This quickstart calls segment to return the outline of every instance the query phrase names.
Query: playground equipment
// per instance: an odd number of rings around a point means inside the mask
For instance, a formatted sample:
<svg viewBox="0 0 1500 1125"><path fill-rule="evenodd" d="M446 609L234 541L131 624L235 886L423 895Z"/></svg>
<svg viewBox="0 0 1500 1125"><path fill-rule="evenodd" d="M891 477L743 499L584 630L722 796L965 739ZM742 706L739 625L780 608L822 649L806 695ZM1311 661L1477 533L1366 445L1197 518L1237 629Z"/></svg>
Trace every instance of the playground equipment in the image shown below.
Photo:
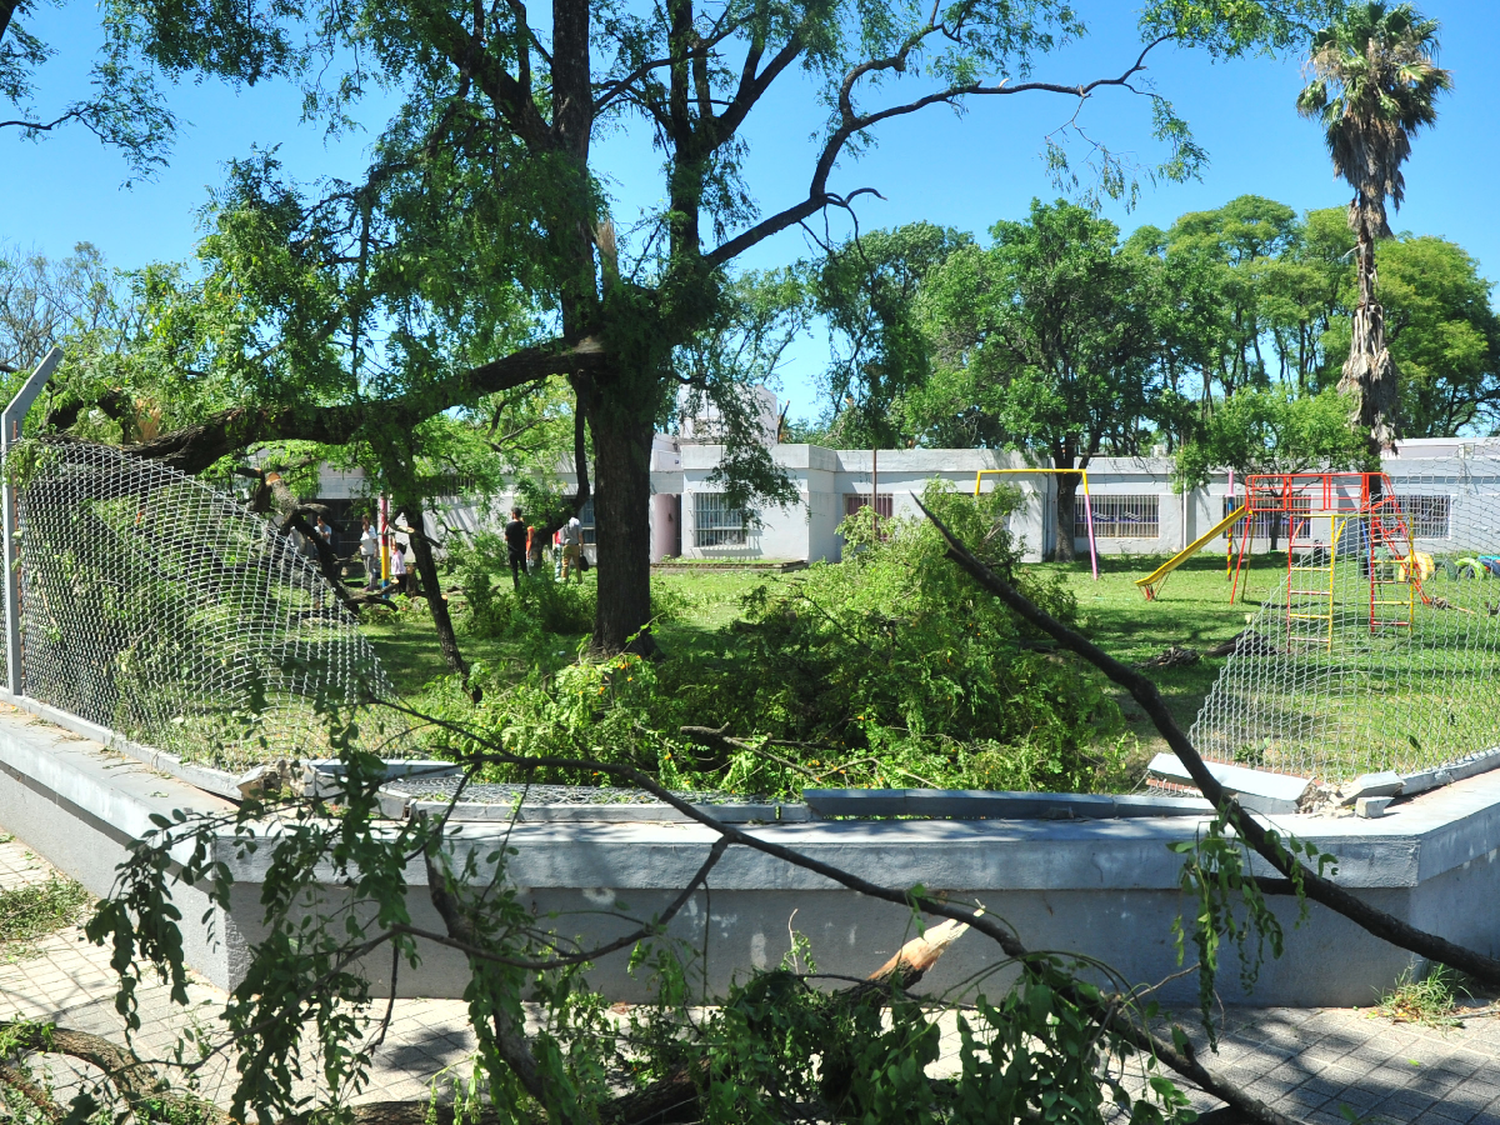
<svg viewBox="0 0 1500 1125"><path fill-rule="evenodd" d="M1093 579L1097 581L1099 576L1093 516L1088 484L1087 470L1078 469L1054 469L1026 468L1024 469L980 470L976 472L974 496L980 495L982 480L987 475L1010 475L1023 474L1046 475L1078 475L1081 479L1081 487L1088 530L1088 538ZM1063 534L1063 529L1058 529L1059 536Z"/></svg>
<svg viewBox="0 0 1500 1125"><path fill-rule="evenodd" d="M1247 506L1241 505L1209 530L1147 576L1136 580L1136 585L1140 588L1148 601L1154 600L1169 574L1210 542L1245 518L1249 511Z"/></svg>
<svg viewBox="0 0 1500 1125"><path fill-rule="evenodd" d="M1191 732L1195 744L1207 759L1338 782L1375 770L1415 771L1453 764L1500 749L1500 709L1494 706L1494 684L1500 669L1500 588L1488 563L1500 542L1500 460L1454 459L1448 472L1402 478L1400 495L1385 474L1321 473L1259 475L1246 481L1245 520L1267 513L1286 518L1286 570L1277 590L1266 597L1227 661Z"/></svg>

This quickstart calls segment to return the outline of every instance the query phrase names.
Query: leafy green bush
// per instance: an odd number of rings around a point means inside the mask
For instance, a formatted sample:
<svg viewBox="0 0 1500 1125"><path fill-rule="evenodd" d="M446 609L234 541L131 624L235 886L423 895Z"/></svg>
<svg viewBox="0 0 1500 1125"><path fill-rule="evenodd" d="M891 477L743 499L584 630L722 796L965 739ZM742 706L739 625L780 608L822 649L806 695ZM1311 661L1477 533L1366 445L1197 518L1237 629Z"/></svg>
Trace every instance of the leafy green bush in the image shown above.
<svg viewBox="0 0 1500 1125"><path fill-rule="evenodd" d="M622 761L652 771L669 785L777 794L818 786L976 787L1033 790L1116 788L1125 783L1120 713L1097 676L1042 640L944 557L943 541L925 520L888 521L879 540L863 518L846 521L844 562L815 565L774 592L761 586L745 598L742 617L718 633L718 644L651 662L630 655L580 660L561 668L540 649L520 683L491 686L477 716L455 687L452 707L518 752ZM1058 577L1039 578L1020 565L1017 545L1003 526L1016 494L1002 491L975 498L932 486L925 500L982 557L1058 618L1073 618L1077 605ZM468 596L475 627L522 629L522 616L543 622L548 598L568 596L545 579L519 595ZM709 728L713 733L684 734L683 727Z"/></svg>

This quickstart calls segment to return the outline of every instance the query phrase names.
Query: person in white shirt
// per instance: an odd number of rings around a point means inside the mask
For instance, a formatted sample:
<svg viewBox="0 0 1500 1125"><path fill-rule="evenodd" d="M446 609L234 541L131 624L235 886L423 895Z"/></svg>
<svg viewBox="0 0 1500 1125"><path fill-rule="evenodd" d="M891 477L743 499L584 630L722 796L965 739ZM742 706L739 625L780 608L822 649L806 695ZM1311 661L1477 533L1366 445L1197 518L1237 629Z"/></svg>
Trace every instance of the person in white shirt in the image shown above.
<svg viewBox="0 0 1500 1125"><path fill-rule="evenodd" d="M410 595L407 579L408 575L405 556L406 544L398 540L394 540L390 558L390 572L393 585L396 591Z"/></svg>
<svg viewBox="0 0 1500 1125"><path fill-rule="evenodd" d="M359 547L366 574L366 589L373 591L377 587L380 576L378 536L373 528L369 517L362 517L362 530Z"/></svg>
<svg viewBox="0 0 1500 1125"><path fill-rule="evenodd" d="M561 580L566 582L571 567L576 573L580 584L583 580L583 573L580 565L582 542L581 523L575 515L561 528L562 544Z"/></svg>

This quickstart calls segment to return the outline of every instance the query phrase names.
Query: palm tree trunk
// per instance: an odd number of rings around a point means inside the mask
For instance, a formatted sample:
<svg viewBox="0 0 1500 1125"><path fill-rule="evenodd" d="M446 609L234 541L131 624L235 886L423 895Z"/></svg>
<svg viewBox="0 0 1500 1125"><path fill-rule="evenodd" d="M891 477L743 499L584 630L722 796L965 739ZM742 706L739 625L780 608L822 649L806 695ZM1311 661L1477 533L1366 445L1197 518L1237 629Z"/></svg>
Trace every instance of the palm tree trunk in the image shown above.
<svg viewBox="0 0 1500 1125"><path fill-rule="evenodd" d="M1356 201L1350 206L1350 221L1358 237L1357 256L1359 303L1352 320L1350 352L1343 368L1338 390L1354 399L1349 423L1367 435L1369 471L1378 471L1381 455L1394 452L1397 435L1398 388L1396 367L1386 345L1383 310L1376 298L1375 240L1371 214Z"/></svg>

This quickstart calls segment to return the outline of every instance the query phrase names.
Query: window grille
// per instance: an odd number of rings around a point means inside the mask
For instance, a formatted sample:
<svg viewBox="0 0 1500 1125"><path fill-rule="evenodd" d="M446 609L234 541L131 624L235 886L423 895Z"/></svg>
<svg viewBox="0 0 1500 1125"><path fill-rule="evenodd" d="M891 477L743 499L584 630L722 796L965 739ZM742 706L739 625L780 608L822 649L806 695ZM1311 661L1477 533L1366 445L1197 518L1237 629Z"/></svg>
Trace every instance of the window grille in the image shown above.
<svg viewBox="0 0 1500 1125"><path fill-rule="evenodd" d="M856 514L863 508L870 507L870 494L858 493L844 494L844 513L846 518ZM893 494L887 493L879 493L876 498L876 516L888 519L893 516Z"/></svg>
<svg viewBox="0 0 1500 1125"><path fill-rule="evenodd" d="M1248 525L1252 539L1271 539L1284 540L1288 534L1290 513L1278 511L1261 511L1253 513L1249 524L1242 523L1231 529L1236 538L1244 534ZM1311 510L1312 501L1310 496L1294 495L1289 498L1292 508L1298 510ZM1243 504L1242 497L1225 497L1223 504L1223 515L1227 516Z"/></svg>
<svg viewBox="0 0 1500 1125"><path fill-rule="evenodd" d="M1133 538L1156 539L1160 536L1159 495L1120 495L1106 494L1090 496L1093 519L1093 534L1095 538ZM1075 497L1074 538L1086 538L1089 534L1088 512L1081 494Z"/></svg>
<svg viewBox="0 0 1500 1125"><path fill-rule="evenodd" d="M697 548L732 546L742 546L746 544L748 519L746 513L727 504L725 493L693 493L695 518L694 541Z"/></svg>
<svg viewBox="0 0 1500 1125"><path fill-rule="evenodd" d="M593 545L597 543L597 531L595 521L594 498L590 497L585 503L578 514L582 535L582 544L587 545Z"/></svg>
<svg viewBox="0 0 1500 1125"><path fill-rule="evenodd" d="M1451 496L1411 496L1398 494L1397 498L1410 534L1415 539L1446 539L1450 537Z"/></svg>

